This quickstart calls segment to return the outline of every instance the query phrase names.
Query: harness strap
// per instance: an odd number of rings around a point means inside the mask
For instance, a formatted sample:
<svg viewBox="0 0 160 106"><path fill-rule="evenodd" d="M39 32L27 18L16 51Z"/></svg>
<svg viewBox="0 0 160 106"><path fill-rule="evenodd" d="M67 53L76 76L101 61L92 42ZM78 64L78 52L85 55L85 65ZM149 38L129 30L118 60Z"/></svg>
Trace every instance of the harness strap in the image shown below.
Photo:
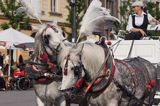
<svg viewBox="0 0 160 106"><path fill-rule="evenodd" d="M93 93L99 93L104 91L111 83L114 77L115 71L115 66L114 59L112 63L112 68L111 72L109 76L109 79L106 85L102 88L96 91L92 92Z"/></svg>
<svg viewBox="0 0 160 106"><path fill-rule="evenodd" d="M135 74L135 70L131 67L129 67L129 65L123 60L119 60L118 62L120 63L128 69L132 77L132 82L134 83L134 87L138 86L137 85L136 81L137 81ZM132 87L132 89L133 89L133 88Z"/></svg>
<svg viewBox="0 0 160 106"><path fill-rule="evenodd" d="M95 83L97 81L97 77L98 79L101 72L102 68L104 68L108 59L110 55L110 53L107 53L106 58L105 56L105 60L101 66L98 72L96 77L94 78L90 84L87 84L89 85L85 88L84 92L86 93L90 92L89 91ZM107 88L111 82L113 78L115 71L115 64L113 59L112 64L112 68L109 80L107 84L106 83L106 87L105 85L102 89L96 91L96 92L94 93L99 92ZM102 76L102 79L104 76L106 75Z"/></svg>
<svg viewBox="0 0 160 106"><path fill-rule="evenodd" d="M134 94L127 89L125 89L127 88L123 86L114 78L113 77L113 82L114 82L116 86L126 93L128 96L128 97L132 97L134 99L138 102L147 106L150 104L146 103L140 99L138 99L138 98L134 96Z"/></svg>

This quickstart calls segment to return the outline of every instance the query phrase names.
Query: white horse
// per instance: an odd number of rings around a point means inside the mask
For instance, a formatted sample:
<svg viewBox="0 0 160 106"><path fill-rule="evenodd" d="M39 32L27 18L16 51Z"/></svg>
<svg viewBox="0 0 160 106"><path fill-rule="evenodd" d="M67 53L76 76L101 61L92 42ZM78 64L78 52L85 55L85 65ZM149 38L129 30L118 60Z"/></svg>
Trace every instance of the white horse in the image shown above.
<svg viewBox="0 0 160 106"><path fill-rule="evenodd" d="M149 93L153 93L155 85L154 84L156 80L156 69L151 63L144 59L139 57L130 59L122 60L114 60L111 53L109 48L107 47L104 48L98 45L91 43L81 43L74 47L70 50L70 51L68 55L61 55L62 60L61 64L63 75L61 89L61 91L65 93L72 94L75 98L79 96L79 95L83 95L80 101L87 105L96 106L140 106L145 105L149 106L152 100L149 97Z"/></svg>
<svg viewBox="0 0 160 106"><path fill-rule="evenodd" d="M35 82L37 82L33 85L37 98L37 105L40 106L65 106L67 105L65 97L59 92L58 88L61 83L61 71L62 70L58 69L57 61L58 59L58 55L62 50L62 46L64 51L69 51L69 49L73 44L72 45L69 41L65 40L65 38L61 29L55 24L43 24L40 29L37 33L35 37L35 49L34 53L35 55L33 60L35 61L31 64L33 64L33 68L35 72L32 74L36 74Z"/></svg>

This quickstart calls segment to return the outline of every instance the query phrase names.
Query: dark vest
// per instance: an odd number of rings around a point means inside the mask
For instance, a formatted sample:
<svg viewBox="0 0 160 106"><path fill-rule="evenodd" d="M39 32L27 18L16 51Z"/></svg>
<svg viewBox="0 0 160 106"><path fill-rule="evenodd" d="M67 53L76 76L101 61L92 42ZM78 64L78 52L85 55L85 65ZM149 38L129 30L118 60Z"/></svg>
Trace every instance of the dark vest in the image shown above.
<svg viewBox="0 0 160 106"><path fill-rule="evenodd" d="M136 26L135 23L135 15L132 15L132 24L134 28L138 28L143 29L143 31L147 33L147 27L149 23L147 14L144 14L144 18L143 23L141 26Z"/></svg>

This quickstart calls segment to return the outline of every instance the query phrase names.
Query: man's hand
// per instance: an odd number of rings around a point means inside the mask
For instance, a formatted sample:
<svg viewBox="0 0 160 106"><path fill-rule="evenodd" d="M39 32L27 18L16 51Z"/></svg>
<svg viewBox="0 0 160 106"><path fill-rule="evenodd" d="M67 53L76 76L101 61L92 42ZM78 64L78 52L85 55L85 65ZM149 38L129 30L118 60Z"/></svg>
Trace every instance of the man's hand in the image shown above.
<svg viewBox="0 0 160 106"><path fill-rule="evenodd" d="M142 35L143 36L147 36L147 34L141 29L139 29L139 31Z"/></svg>

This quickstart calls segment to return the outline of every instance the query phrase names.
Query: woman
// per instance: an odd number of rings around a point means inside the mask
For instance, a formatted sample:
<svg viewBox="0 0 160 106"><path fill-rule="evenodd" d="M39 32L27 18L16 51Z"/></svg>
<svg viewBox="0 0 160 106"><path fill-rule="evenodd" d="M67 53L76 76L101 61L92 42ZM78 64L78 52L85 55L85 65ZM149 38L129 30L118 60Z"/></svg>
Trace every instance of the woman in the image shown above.
<svg viewBox="0 0 160 106"><path fill-rule="evenodd" d="M148 24L153 23L153 22L157 24L159 22L148 13L145 13L144 10L144 6L142 1L135 1L132 5L132 9L134 13L133 14L129 16L128 24L126 29L127 29L128 32L129 30L129 35L128 33L125 37L126 40L139 40L143 37L146 36L147 30L147 28Z"/></svg>
<svg viewBox="0 0 160 106"><path fill-rule="evenodd" d="M25 65L24 60L22 55L19 55L19 64L20 68L21 68Z"/></svg>

